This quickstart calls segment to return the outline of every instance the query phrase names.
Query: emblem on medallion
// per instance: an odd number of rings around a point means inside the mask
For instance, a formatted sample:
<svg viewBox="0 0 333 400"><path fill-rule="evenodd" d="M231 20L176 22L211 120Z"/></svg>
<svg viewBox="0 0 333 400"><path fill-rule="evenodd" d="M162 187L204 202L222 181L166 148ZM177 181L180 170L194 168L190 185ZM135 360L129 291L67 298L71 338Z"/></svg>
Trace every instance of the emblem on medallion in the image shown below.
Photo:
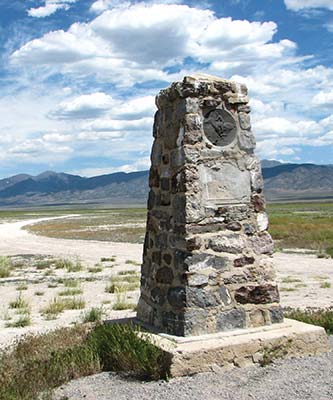
<svg viewBox="0 0 333 400"><path fill-rule="evenodd" d="M233 142L236 136L237 130L237 126L235 121L233 117L227 110L223 109L214 109L207 114L204 119L204 131L206 136L213 145L220 146L226 146Z"/></svg>

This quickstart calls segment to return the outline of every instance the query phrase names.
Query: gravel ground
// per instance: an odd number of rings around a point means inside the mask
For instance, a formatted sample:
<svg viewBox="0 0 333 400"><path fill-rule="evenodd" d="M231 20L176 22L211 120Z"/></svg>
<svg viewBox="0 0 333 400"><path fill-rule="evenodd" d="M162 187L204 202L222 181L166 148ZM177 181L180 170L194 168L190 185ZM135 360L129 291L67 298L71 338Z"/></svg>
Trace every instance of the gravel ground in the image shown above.
<svg viewBox="0 0 333 400"><path fill-rule="evenodd" d="M124 378L116 374L104 373L73 381L57 390L55 394L55 400L109 400L113 399L122 400L191 400L195 399L216 400L304 400L308 399L323 400L333 400L333 352L321 356L279 360L265 367L258 366L241 369L235 369L225 372L217 370L213 372L187 377L173 379L168 382L161 381L155 382L140 382ZM331 348L333 348L333 337L330 337Z"/></svg>

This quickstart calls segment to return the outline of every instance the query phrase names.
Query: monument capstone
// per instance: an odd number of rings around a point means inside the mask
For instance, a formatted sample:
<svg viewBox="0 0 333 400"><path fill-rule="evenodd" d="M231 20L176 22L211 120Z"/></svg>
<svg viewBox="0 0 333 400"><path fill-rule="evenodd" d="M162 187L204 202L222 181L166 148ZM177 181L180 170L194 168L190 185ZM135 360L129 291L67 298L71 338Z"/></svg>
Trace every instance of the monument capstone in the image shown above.
<svg viewBox="0 0 333 400"><path fill-rule="evenodd" d="M283 316L270 255L273 251L273 243L268 231L268 218L266 213L260 162L254 154L255 140L251 127L246 86L218 78L202 76L198 77L187 77L159 93L156 99L158 110L155 115L153 148L151 157L150 184L147 228L142 269L141 294L138 310L138 319L167 333L183 336L261 326L282 322Z"/></svg>

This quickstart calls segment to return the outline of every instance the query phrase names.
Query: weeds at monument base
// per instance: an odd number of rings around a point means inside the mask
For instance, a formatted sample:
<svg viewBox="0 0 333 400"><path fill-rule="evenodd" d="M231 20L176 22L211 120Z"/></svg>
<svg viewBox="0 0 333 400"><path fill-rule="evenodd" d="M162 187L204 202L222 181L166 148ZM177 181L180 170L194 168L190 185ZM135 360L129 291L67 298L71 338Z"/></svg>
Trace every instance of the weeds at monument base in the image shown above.
<svg viewBox="0 0 333 400"><path fill-rule="evenodd" d="M285 316L288 318L294 319L298 321L306 323L323 327L326 330L327 334L333 334L333 307L328 309L321 309L317 310L311 309L307 309L303 310L299 309L290 309L285 311Z"/></svg>
<svg viewBox="0 0 333 400"><path fill-rule="evenodd" d="M121 371L140 379L154 380L167 377L166 363L164 359L164 353L153 344L138 327L122 324L99 324L94 326L88 325L79 325L73 328L64 328L42 335L29 335L15 344L14 348L3 351L0 355L0 400L35 400L43 393L47 396L52 389L73 379L104 371Z"/></svg>

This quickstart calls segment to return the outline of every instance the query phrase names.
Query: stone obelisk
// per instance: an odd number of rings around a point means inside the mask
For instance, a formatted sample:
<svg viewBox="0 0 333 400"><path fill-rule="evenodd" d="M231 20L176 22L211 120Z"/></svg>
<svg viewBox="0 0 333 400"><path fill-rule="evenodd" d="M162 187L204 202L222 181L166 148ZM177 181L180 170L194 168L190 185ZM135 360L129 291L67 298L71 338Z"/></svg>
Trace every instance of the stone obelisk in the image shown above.
<svg viewBox="0 0 333 400"><path fill-rule="evenodd" d="M184 336L254 327L282 322L283 316L279 302L279 293L275 282L271 259L273 244L271 237L267 231L268 223L263 192L263 181L260 162L254 154L255 140L251 127L246 86L215 77L199 76L185 78L159 93L156 99L158 110L155 115L154 130L154 141L151 159L147 230L142 268L141 295L138 310L138 318L147 324L171 334Z"/></svg>

